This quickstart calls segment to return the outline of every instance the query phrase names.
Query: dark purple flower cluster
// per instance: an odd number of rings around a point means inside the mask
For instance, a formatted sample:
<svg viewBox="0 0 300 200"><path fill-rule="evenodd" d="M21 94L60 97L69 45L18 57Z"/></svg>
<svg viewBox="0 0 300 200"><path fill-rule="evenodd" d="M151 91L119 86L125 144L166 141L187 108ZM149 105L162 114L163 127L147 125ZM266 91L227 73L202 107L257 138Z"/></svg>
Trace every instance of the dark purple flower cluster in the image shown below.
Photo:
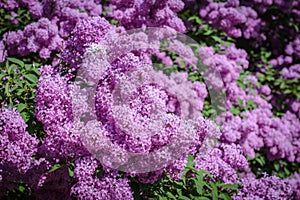
<svg viewBox="0 0 300 200"><path fill-rule="evenodd" d="M265 174L263 178L257 179L256 178L249 175L243 178L242 179L242 183L243 187L240 191L239 189L239 193L232 198L237 200L252 199L266 199L270 200L273 199L290 199L293 197L292 194L292 190L290 185L285 181L280 179L280 178L273 176L270 177L266 175Z"/></svg>

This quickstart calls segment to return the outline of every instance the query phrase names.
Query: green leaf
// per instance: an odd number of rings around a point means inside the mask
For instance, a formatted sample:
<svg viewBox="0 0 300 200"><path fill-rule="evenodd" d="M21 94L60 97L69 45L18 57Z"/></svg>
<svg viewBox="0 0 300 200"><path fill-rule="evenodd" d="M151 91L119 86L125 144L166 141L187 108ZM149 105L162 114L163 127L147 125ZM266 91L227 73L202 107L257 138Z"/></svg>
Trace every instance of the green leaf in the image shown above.
<svg viewBox="0 0 300 200"><path fill-rule="evenodd" d="M19 103L21 104L18 104L17 108L20 113L27 107L27 105L23 103Z"/></svg>
<svg viewBox="0 0 300 200"><path fill-rule="evenodd" d="M202 170L200 170L196 173L200 173L200 172L206 175L214 181L214 177L208 172L204 170L200 169Z"/></svg>
<svg viewBox="0 0 300 200"><path fill-rule="evenodd" d="M290 174L290 172L285 166L284 170L285 174L289 176Z"/></svg>
<svg viewBox="0 0 300 200"><path fill-rule="evenodd" d="M237 190L239 188L239 184L220 184L219 186L225 189Z"/></svg>
<svg viewBox="0 0 300 200"><path fill-rule="evenodd" d="M221 44L222 43L223 43L222 39L216 36L211 36L212 38L213 39L217 42Z"/></svg>
<svg viewBox="0 0 300 200"><path fill-rule="evenodd" d="M28 71L31 70L32 66L31 64L25 64L25 68L27 72Z"/></svg>
<svg viewBox="0 0 300 200"><path fill-rule="evenodd" d="M265 75L261 73L259 73L258 76L259 81L263 82L265 79Z"/></svg>
<svg viewBox="0 0 300 200"><path fill-rule="evenodd" d="M191 199L185 196L181 196L177 199L182 200L189 200Z"/></svg>
<svg viewBox="0 0 300 200"><path fill-rule="evenodd" d="M13 64L9 66L9 68L7 69L8 74L13 74L14 73L13 71L16 69L17 69L17 66ZM13 73L12 73L13 72Z"/></svg>
<svg viewBox="0 0 300 200"><path fill-rule="evenodd" d="M68 172L70 177L73 177L74 175L74 171L72 169L68 168Z"/></svg>
<svg viewBox="0 0 300 200"><path fill-rule="evenodd" d="M10 84L8 81L5 86L5 93L8 95L9 94L9 90Z"/></svg>
<svg viewBox="0 0 300 200"><path fill-rule="evenodd" d="M200 171L199 170L197 174L196 172L196 179L197 177L196 181L197 180L195 184L196 184L196 189L198 194L202 195L203 193L203 185L204 187L203 182L203 173Z"/></svg>
<svg viewBox="0 0 300 200"><path fill-rule="evenodd" d="M196 200L211 200L209 198L205 197L197 197Z"/></svg>
<svg viewBox="0 0 300 200"><path fill-rule="evenodd" d="M34 68L30 69L38 75L40 75L40 71L36 68Z"/></svg>
<svg viewBox="0 0 300 200"><path fill-rule="evenodd" d="M218 190L216 184L211 182L210 184L212 187L212 199L214 200L218 200Z"/></svg>
<svg viewBox="0 0 300 200"><path fill-rule="evenodd" d="M22 67L24 67L24 62L18 59L10 57L8 57L7 60L9 60L9 61L17 64Z"/></svg>
<svg viewBox="0 0 300 200"><path fill-rule="evenodd" d="M232 107L230 110L230 112L234 114L235 115L241 114L240 113L241 111L237 108L236 107Z"/></svg>
<svg viewBox="0 0 300 200"><path fill-rule="evenodd" d="M2 78L6 76L8 74L4 73L1 73L0 76L0 81L2 81Z"/></svg>
<svg viewBox="0 0 300 200"><path fill-rule="evenodd" d="M58 169L62 167L62 164L58 163L54 165L53 166L49 171L50 172L56 171Z"/></svg>
<svg viewBox="0 0 300 200"><path fill-rule="evenodd" d="M219 196L219 198L226 200L231 200L232 199L229 195L229 194L223 192L223 194L222 192Z"/></svg>
<svg viewBox="0 0 300 200"><path fill-rule="evenodd" d="M25 191L25 187L23 185L19 185L18 190L23 193Z"/></svg>
<svg viewBox="0 0 300 200"><path fill-rule="evenodd" d="M218 105L217 108L221 111L225 112L226 110L227 109L222 106Z"/></svg>
<svg viewBox="0 0 300 200"><path fill-rule="evenodd" d="M279 163L274 163L274 167L276 171L279 171L280 165L279 167Z"/></svg>
<svg viewBox="0 0 300 200"><path fill-rule="evenodd" d="M22 111L21 116L25 122L28 122L30 118L29 114L25 112L23 112Z"/></svg>
<svg viewBox="0 0 300 200"><path fill-rule="evenodd" d="M237 100L240 107L242 108L243 106L243 100L239 98Z"/></svg>
<svg viewBox="0 0 300 200"><path fill-rule="evenodd" d="M168 191L167 193L166 191L166 194L168 197L176 200L177 199L172 193Z"/></svg>
<svg viewBox="0 0 300 200"><path fill-rule="evenodd" d="M25 78L33 83L37 83L38 78L34 75L32 74L28 74L24 75Z"/></svg>
<svg viewBox="0 0 300 200"><path fill-rule="evenodd" d="M168 200L167 197L159 196L159 200Z"/></svg>
<svg viewBox="0 0 300 200"><path fill-rule="evenodd" d="M188 157L187 167L194 167L194 157L193 156L189 154Z"/></svg>

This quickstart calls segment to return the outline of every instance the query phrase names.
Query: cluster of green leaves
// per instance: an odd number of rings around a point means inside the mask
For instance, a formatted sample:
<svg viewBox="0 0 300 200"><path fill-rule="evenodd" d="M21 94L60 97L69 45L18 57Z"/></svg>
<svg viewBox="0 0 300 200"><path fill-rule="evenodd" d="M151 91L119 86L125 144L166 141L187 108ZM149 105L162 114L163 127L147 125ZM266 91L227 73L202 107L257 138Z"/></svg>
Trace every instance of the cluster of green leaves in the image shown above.
<svg viewBox="0 0 300 200"><path fill-rule="evenodd" d="M178 200L205 200L214 199L212 200L223 199L228 200L232 198L230 197L238 191L239 185L237 184L226 184L219 180L216 180L211 174L204 170L199 170L195 169L194 164L194 160L193 156L189 155L187 165L182 175L182 181L174 180L168 175L164 179L160 179L151 185L144 185L136 182L132 182L133 189L135 193L135 199L152 199L167 200L171 199Z"/></svg>
<svg viewBox="0 0 300 200"><path fill-rule="evenodd" d="M257 106L253 99L248 100L244 105L244 101L241 99L239 98L237 99L238 105L233 106L230 108L230 112L234 114L235 115L239 115L243 112L246 111L250 111L256 108Z"/></svg>
<svg viewBox="0 0 300 200"><path fill-rule="evenodd" d="M190 10L186 10L178 15L185 20L190 21L188 22L193 24L193 28L186 34L196 41L201 45L206 46L210 46L214 47L215 51L218 52L220 51L220 45L223 46L229 46L236 41L232 38L227 36L225 32L214 29L212 26L206 23L201 19L199 17L198 11L194 14L192 15Z"/></svg>
<svg viewBox="0 0 300 200"><path fill-rule="evenodd" d="M39 65L38 63L34 63L26 64L21 60L14 58L7 58L6 62L2 63L1 68L2 72L0 75L1 84L0 89L0 99L3 105L5 102L9 106L14 107L16 106L21 114L26 123L29 119L29 115L28 117L27 113L29 110L33 109L34 105L33 104L34 94L37 87L37 82L39 74L40 74L38 69Z"/></svg>
<svg viewBox="0 0 300 200"><path fill-rule="evenodd" d="M277 176L281 178L286 178L290 176L295 172L300 173L300 163L294 162L289 162L285 160L281 159L282 160L272 160L268 159L263 148L261 150L255 153L255 157L253 159L249 157L247 157L249 165L253 173L258 177L263 176L263 173L268 173L266 174Z"/></svg>
<svg viewBox="0 0 300 200"><path fill-rule="evenodd" d="M0 95L1 107L5 106L17 108L25 122L28 124L27 130L29 133L37 135L41 140L43 133L42 124L36 120L34 114L35 104L34 99L37 86L38 77L40 73L38 69L40 64L29 59L24 59L22 60L8 57L5 62L0 65L1 74L0 75Z"/></svg>

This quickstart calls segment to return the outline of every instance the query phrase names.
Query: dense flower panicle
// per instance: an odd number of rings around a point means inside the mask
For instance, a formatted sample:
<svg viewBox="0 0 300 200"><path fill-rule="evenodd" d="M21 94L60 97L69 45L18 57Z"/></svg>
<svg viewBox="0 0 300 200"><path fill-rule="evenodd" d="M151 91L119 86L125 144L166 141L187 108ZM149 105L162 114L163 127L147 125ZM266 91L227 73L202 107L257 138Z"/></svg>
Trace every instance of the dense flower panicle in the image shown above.
<svg viewBox="0 0 300 200"><path fill-rule="evenodd" d="M16 32L8 32L4 34L3 38L8 38L4 41L8 44L6 45L7 49L7 55L18 55L25 56L31 53L39 53L40 57L45 59L46 58L50 58L52 51L59 51L62 47L62 39L58 33L58 28L54 21L50 21L49 19L45 18L41 18L39 21L31 23L25 27L23 31L19 30Z"/></svg>
<svg viewBox="0 0 300 200"><path fill-rule="evenodd" d="M184 7L184 3L180 0L155 1L140 1L142 0L134 1L129 2L125 0L110 0L109 11L108 15L112 17L119 22L123 26L128 29L140 28L144 26L149 27L157 27L168 26L180 32L185 32L186 28L182 20L177 16L177 12L181 11Z"/></svg>
<svg viewBox="0 0 300 200"><path fill-rule="evenodd" d="M243 37L247 39L254 37L255 38L259 36L259 30L261 21L258 17L256 11L249 7L242 6L238 5L241 4L237 0L225 2L215 2L212 0L205 0L201 2L200 10L199 12L200 16L206 20L218 29L225 31L229 36L234 37Z"/></svg>
<svg viewBox="0 0 300 200"><path fill-rule="evenodd" d="M174 40L176 41L172 41L167 48L170 51L175 53L179 55L180 56L176 58L177 63L180 67L185 68L189 66L192 66L194 69L195 70L197 63L198 60L194 54L193 50L187 45L183 43L180 41ZM186 66L182 66L181 58L182 59L184 60Z"/></svg>
<svg viewBox="0 0 300 200"><path fill-rule="evenodd" d="M30 165L32 157L34 156L37 150L38 140L29 134L26 130L27 125L25 123L16 109L12 109L2 108L0 111L0 135L1 139L0 148L0 166L9 166L10 168L18 170L21 173L25 173L28 169Z"/></svg>
<svg viewBox="0 0 300 200"><path fill-rule="evenodd" d="M47 17L51 19L56 19L59 30L60 35L62 38L66 38L70 35L78 21L88 18L90 16L99 16L102 12L102 6L94 1L86 1L88 0L81 1L77 0L67 1L62 1L44 0L42 3L42 15L43 17ZM85 12L80 12L83 11Z"/></svg>
<svg viewBox="0 0 300 200"><path fill-rule="evenodd" d="M57 125L45 128L44 132L45 130L44 142L41 146L39 150L43 153L45 157L51 157L49 158L55 157L58 159L72 158L78 156L84 155L88 155L89 153L83 145L81 139L81 134L74 125L73 123L66 123L63 125Z"/></svg>
<svg viewBox="0 0 300 200"><path fill-rule="evenodd" d="M195 165L196 169L203 169L209 172L216 178L221 179L226 183L236 183L238 180L238 176L235 170L249 170L247 160L243 154L240 147L238 145L232 144L230 145L221 143L214 148L208 154L204 155L200 154L196 155L195 160Z"/></svg>
<svg viewBox="0 0 300 200"><path fill-rule="evenodd" d="M55 127L57 125L61 125L66 122L70 122L72 119L72 115L70 93L66 79L57 74L53 71L52 66L45 66L40 69L42 75L40 77L38 83L38 87L35 98L35 102L37 103L36 108L35 114L38 120L42 122L46 127L51 126Z"/></svg>
<svg viewBox="0 0 300 200"><path fill-rule="evenodd" d="M186 74L177 74L171 75L171 80L164 74L155 72L148 66L139 62L137 57L132 54L128 54L121 62L114 63L115 71L108 72L110 79L103 79L97 90L96 104L98 116L102 123L107 125L112 137L117 141L123 143L127 149L134 152L139 151L146 152L152 149L165 144L171 139L172 130L176 132L179 121L174 117L166 113L169 112L185 117L189 117L196 120L201 110L201 98L205 98L206 94L205 88L202 88L204 92L198 90L198 92L194 91L194 85L190 82L188 82ZM141 129L144 136L135 139L134 135L138 135ZM121 69L129 70L124 75L119 75ZM122 100L121 102L114 100L116 93ZM160 130L166 123L167 123L166 130ZM131 60L138 61L133 66ZM124 79L118 77L129 76ZM139 146L143 149L138 150ZM128 59L128 63L124 62ZM148 135L146 131L150 131ZM111 127L114 131L112 132Z"/></svg>
<svg viewBox="0 0 300 200"><path fill-rule="evenodd" d="M243 188L239 190L237 195L233 195L233 199L237 200L252 199L265 199L269 200L276 199L291 199L292 197L292 189L290 184L276 176L271 176L263 175L265 176L259 179L256 179L252 177L251 176L242 178L241 183Z"/></svg>
<svg viewBox="0 0 300 200"><path fill-rule="evenodd" d="M254 158L255 151L264 146L267 148L267 154L270 159L278 159L285 158L290 161L294 161L297 155L298 128L299 121L294 117L291 118L295 125L293 126L287 125L290 123L284 118L272 118L271 108L272 108L271 104L261 97L260 94L266 95L270 100L270 89L266 86L257 87L257 78L253 76L245 76L244 84L251 85L254 89L250 90L249 88L243 89L237 86L235 82L243 68L237 64L229 65L224 64L224 60L230 61L230 58L237 59L239 52L232 48L227 50L225 55L214 54L213 49L208 47L201 47L199 55L203 60L203 64L212 69L216 69L221 75L225 84L225 89L227 96L225 107L229 109L234 105L238 105L237 99L244 101L243 106L246 106L246 102L250 100L255 102L257 106L256 110L243 112L238 116L234 116L230 113L224 113L225 121L223 121L221 140L224 142L240 144L243 148L244 153ZM247 67L246 54L244 52L244 56L240 56L241 59L237 62L242 63L244 59L245 61L243 66ZM232 75L236 73L236 77L227 77ZM286 115L291 116L288 112Z"/></svg>
<svg viewBox="0 0 300 200"><path fill-rule="evenodd" d="M284 179L289 185L291 185L293 191L293 195L294 199L300 199L300 175L298 173L294 173L291 177Z"/></svg>
<svg viewBox="0 0 300 200"><path fill-rule="evenodd" d="M40 149L44 153L49 157L72 157L88 153L85 148L84 148L80 138L81 135L73 121L73 115L71 101L70 87L67 83L67 80L55 72L52 66L47 65L40 68L41 74L38 83L38 88L36 94L35 101L37 102L35 114L38 120L44 124L44 130L45 132L44 141Z"/></svg>
<svg viewBox="0 0 300 200"><path fill-rule="evenodd" d="M300 64L296 64L294 65L293 65L288 68L283 68L283 70L281 72L281 76L285 79L299 79L300 77Z"/></svg>
<svg viewBox="0 0 300 200"><path fill-rule="evenodd" d="M243 1L243 5L244 4L248 6L252 6L256 10L261 13L265 13L268 9L269 8L273 6L275 7L275 6L287 13L292 14L296 16L299 16L300 12L299 8L300 2L299 0L291 1L292 2L287 2L283 0L253 0L249 1Z"/></svg>
<svg viewBox="0 0 300 200"><path fill-rule="evenodd" d="M50 58L51 52L59 52L63 47L63 39L66 39L70 34L79 20L88 18L90 16L99 16L102 12L102 7L98 2L86 0L82 1L77 0L67 1L55 1L51 0L35 1L37 0L27 1L23 0L19 1L10 0L6 3L0 2L0 6L8 10L12 10L19 7L28 9L33 17L38 19L38 22L31 23L25 26L24 31L19 30L19 31L5 33L1 42L7 43L7 55L18 55L25 56L31 53L39 53L41 58ZM6 54L4 54L0 59L4 60ZM79 10L85 11L81 13ZM7 39L5 38L8 33Z"/></svg>
<svg viewBox="0 0 300 200"><path fill-rule="evenodd" d="M34 137L30 135L26 130L27 126L16 109L7 108L3 107L0 111L0 194L1 196L5 194L7 190L13 189L17 187L17 181L24 177L31 166L32 162L32 158L36 155L37 150L39 141Z"/></svg>
<svg viewBox="0 0 300 200"><path fill-rule="evenodd" d="M248 93L237 86L236 80L239 78L240 72L244 69L248 68L247 54L244 50L236 48L234 44L229 47L220 47L226 51L224 54L215 52L212 47L201 47L199 50L199 56L204 66L209 68L203 72L205 83L212 87L216 90L225 90L226 94L226 98L223 106L224 106L229 110L233 105L237 105L237 99L253 99L253 95L248 95ZM257 103L263 103L260 98L256 99Z"/></svg>
<svg viewBox="0 0 300 200"><path fill-rule="evenodd" d="M245 118L243 119L238 116L233 116L233 114L228 113L225 118L222 129L222 135L221 139L227 142L240 144L242 146L245 153L246 154L254 158L255 154L255 150L259 150L263 146L266 148L269 159L280 159L284 158L292 162L298 157L299 157L299 153L297 153L299 136L299 120L294 114L287 112L284 117L280 118L273 118L270 110L266 109L257 109L241 113Z"/></svg>
<svg viewBox="0 0 300 200"><path fill-rule="evenodd" d="M119 199L133 199L133 194L129 185L129 180L126 178L118 178L114 173L107 171L103 171L103 175L100 179L96 175L96 171L98 164L96 160L91 157L84 157L76 160L75 163L74 176L78 182L72 186L71 191L71 196L75 197L78 199L97 199L102 200L106 199L110 200Z"/></svg>
<svg viewBox="0 0 300 200"><path fill-rule="evenodd" d="M226 85L233 82L237 80L242 69L244 69L248 68L247 54L244 50L240 49L238 49L233 45L229 46L231 47L223 47L226 52L225 54L215 53L213 48L211 47L201 47L199 51L199 55L202 62L205 66L209 67L209 70L215 70L219 72L223 81L226 87Z"/></svg>
<svg viewBox="0 0 300 200"><path fill-rule="evenodd" d="M98 43L102 41L105 37L108 32L113 32L115 29L115 27L109 24L109 23L106 19L99 17L93 17L85 20L81 20L75 27L73 31L73 34L67 42L66 47L63 52L62 55L63 60L71 66L71 70L77 70L82 61L85 51L88 46L93 43Z"/></svg>
<svg viewBox="0 0 300 200"><path fill-rule="evenodd" d="M74 172L74 176L78 181L83 180L94 175L97 168L99 164L95 159L90 156L85 156L87 157L84 157L76 159L75 164Z"/></svg>
<svg viewBox="0 0 300 200"><path fill-rule="evenodd" d="M80 181L71 187L71 196L72 196L78 199L91 199L104 200L125 199L129 199L127 200L133 199L133 195L127 179L121 178L118 179L107 177L101 179L90 177L90 178L83 181Z"/></svg>

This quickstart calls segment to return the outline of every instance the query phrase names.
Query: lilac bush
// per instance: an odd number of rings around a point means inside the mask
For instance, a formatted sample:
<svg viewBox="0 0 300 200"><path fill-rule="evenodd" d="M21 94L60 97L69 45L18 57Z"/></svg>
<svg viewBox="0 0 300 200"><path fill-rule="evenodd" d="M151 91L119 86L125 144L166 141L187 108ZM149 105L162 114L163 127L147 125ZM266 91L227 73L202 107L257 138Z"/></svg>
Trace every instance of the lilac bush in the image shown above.
<svg viewBox="0 0 300 200"><path fill-rule="evenodd" d="M40 1L9 0L0 2L1 27L0 32L0 194L0 199L140 199L195 199L199 197L217 199L299 199L300 129L299 117L300 111L299 93L300 59L300 1L258 0L245 1L231 0L223 1L207 0L128 1L124 0L94 1L82 0L62 1L44 0Z"/></svg>

